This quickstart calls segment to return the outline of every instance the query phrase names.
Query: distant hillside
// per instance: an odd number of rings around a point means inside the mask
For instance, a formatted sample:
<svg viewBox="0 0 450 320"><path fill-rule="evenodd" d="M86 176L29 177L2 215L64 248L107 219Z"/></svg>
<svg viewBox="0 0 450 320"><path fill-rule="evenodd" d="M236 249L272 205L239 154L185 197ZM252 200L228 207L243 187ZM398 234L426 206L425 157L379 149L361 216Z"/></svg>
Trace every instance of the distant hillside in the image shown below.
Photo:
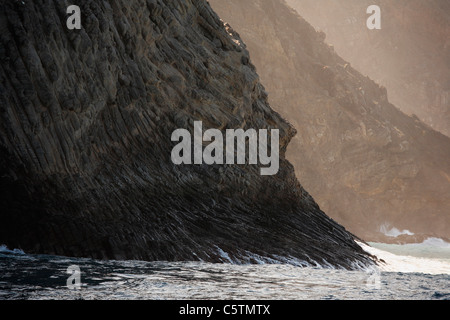
<svg viewBox="0 0 450 320"><path fill-rule="evenodd" d="M409 115L416 114L422 121L450 137L450 1L446 0L322 0L287 0L287 3L297 10L302 17L326 34L326 42L333 45L337 53L361 72L387 88L391 102ZM380 6L382 29L373 31L366 28L366 21L369 16L366 12L367 7L374 4Z"/></svg>

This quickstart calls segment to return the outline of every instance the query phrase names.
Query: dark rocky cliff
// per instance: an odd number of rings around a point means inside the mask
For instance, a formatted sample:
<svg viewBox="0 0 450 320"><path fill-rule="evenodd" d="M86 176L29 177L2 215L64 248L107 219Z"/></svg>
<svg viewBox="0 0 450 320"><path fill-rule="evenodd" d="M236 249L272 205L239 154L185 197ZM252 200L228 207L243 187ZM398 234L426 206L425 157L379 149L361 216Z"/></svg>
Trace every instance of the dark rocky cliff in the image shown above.
<svg viewBox="0 0 450 320"><path fill-rule="evenodd" d="M200 0L170 1L148 0L74 1L82 11L82 30L66 29L66 1L25 1L0 1L0 49L1 57L0 90L1 140L0 169L1 208L0 243L21 248L28 252L115 259L227 261L226 253L232 261L251 262L251 253L278 260L288 257L315 263L353 268L356 263L368 263L372 261L354 241L352 235L325 215L297 181L293 169L284 156L287 145L296 131L269 107L265 91L249 59L249 54L239 37L231 28L225 27L206 2ZM171 134L175 129L185 128L191 131L195 120L202 120L205 127L224 129L280 129L280 172L273 176L261 176L257 166L243 165L174 165L171 161Z"/></svg>
<svg viewBox="0 0 450 320"><path fill-rule="evenodd" d="M421 241L423 237L434 236L450 239L450 139L435 131L415 117L406 115L389 102L387 90L356 70L336 53L333 48L324 42L325 34L318 32L282 0L231 0L227 1L211 0L211 4L222 19L238 31L252 54L252 60L269 94L269 101L274 109L280 113L299 130L288 148L287 157L294 165L298 178L325 212L352 232L366 240L391 241L379 231L384 225L412 231L416 235L406 241Z"/></svg>

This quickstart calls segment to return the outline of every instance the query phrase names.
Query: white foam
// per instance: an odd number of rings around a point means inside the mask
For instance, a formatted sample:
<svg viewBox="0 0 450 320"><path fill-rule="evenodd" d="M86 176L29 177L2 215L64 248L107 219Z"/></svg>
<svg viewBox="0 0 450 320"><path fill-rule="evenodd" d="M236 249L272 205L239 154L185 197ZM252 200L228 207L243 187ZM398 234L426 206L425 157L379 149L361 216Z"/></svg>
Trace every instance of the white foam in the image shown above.
<svg viewBox="0 0 450 320"><path fill-rule="evenodd" d="M443 258L432 257L434 258L408 255L402 254L399 249L403 249L407 252L411 245L401 245L381 244L371 243L370 246L362 243L358 243L364 250L372 254L385 261L385 264L381 263L379 267L382 271L393 272L413 273L436 274L450 274L450 258L442 257ZM386 251L392 248L396 249L396 253ZM423 242L422 244L413 244L417 247L423 246ZM430 240L434 242L436 240Z"/></svg>
<svg viewBox="0 0 450 320"><path fill-rule="evenodd" d="M11 250L5 245L0 245L0 253L10 254L25 255L25 252L23 250L19 249L15 249Z"/></svg>
<svg viewBox="0 0 450 320"><path fill-rule="evenodd" d="M316 265L313 265L307 262L291 256L284 256L274 255L271 257L263 256L247 251L243 251L239 256L238 260L233 260L228 253L221 249L220 247L216 246L217 252L224 261L225 262L238 265L244 264L255 263L260 265L273 264L287 264L303 268L306 267L321 268L325 267L335 269L333 266L324 260L322 265L314 261Z"/></svg>
<svg viewBox="0 0 450 320"><path fill-rule="evenodd" d="M224 259L226 261L232 264L234 263L233 261L228 254L229 253L227 253L220 248L221 247L216 246L217 250L218 253L220 257Z"/></svg>
<svg viewBox="0 0 450 320"><path fill-rule="evenodd" d="M427 239L422 243L425 245L441 248L449 248L450 250L450 243L447 242L442 239L432 237Z"/></svg>
<svg viewBox="0 0 450 320"><path fill-rule="evenodd" d="M401 235L410 235L410 236L414 235L414 233L408 230L400 230L394 227L390 228L389 224L385 224L381 226L380 227L380 232L389 237L393 237L395 238Z"/></svg>

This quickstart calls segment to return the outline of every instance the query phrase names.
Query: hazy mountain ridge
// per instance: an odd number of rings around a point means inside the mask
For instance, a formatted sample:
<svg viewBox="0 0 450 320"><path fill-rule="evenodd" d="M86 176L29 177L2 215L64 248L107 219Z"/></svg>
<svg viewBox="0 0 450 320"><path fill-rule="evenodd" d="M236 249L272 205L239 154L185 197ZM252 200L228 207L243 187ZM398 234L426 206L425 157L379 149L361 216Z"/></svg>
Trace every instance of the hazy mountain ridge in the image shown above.
<svg viewBox="0 0 450 320"><path fill-rule="evenodd" d="M377 82L387 87L391 102L409 115L416 114L422 121L450 137L450 64L449 60L450 52L450 3L445 0L399 0L395 1L385 0L343 0L339 1L287 0L288 4L294 8L317 29L323 31L327 37L325 41L333 45L338 54L351 63L358 71L368 75ZM381 30L370 30L366 28L366 20L369 16L365 10L371 5L378 5L381 10Z"/></svg>

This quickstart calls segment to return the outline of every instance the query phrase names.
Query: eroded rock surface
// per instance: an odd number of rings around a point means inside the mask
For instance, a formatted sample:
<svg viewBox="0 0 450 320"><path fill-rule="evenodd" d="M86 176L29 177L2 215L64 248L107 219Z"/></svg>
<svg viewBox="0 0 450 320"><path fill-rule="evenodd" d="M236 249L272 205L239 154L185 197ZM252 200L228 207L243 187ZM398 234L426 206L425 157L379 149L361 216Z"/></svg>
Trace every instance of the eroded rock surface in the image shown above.
<svg viewBox="0 0 450 320"><path fill-rule="evenodd" d="M20 247L27 252L103 258L157 260L189 260L254 262L254 254L281 261L287 257L308 262L353 268L355 263L366 264L372 261L353 240L353 236L323 213L296 179L293 168L283 154L296 130L269 107L266 93L250 60L248 52L238 35L230 27L226 27L205 1L137 1L74 1L82 11L82 30L68 30L66 26L67 1L23 1L0 1L0 34L1 70L0 74L1 148L0 167L1 209L0 242L14 248ZM239 128L280 129L280 172L273 176L261 176L257 165L174 165L171 161L171 133L180 127L191 131L196 120L203 121L204 128L235 129Z"/></svg>

